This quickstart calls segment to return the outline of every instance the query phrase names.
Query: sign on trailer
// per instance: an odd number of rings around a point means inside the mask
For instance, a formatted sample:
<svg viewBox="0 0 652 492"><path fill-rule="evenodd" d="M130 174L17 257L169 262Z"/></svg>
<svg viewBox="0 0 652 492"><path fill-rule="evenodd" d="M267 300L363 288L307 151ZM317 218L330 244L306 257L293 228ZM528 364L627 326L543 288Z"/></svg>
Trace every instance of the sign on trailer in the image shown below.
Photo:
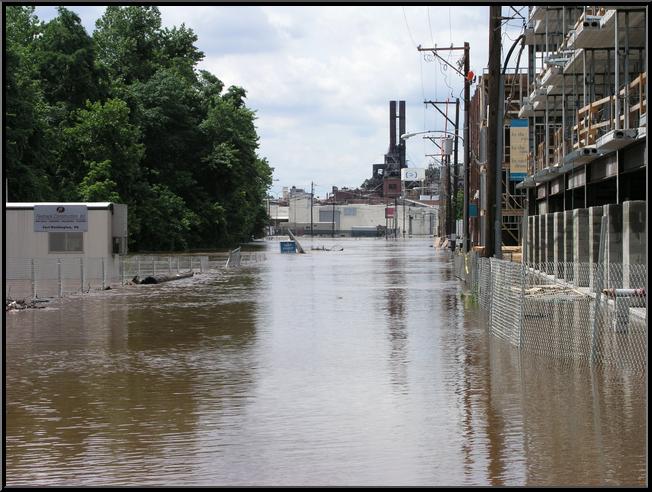
<svg viewBox="0 0 652 492"><path fill-rule="evenodd" d="M78 232L88 232L88 214L86 205L34 205L34 232L65 232L69 231Z"/></svg>

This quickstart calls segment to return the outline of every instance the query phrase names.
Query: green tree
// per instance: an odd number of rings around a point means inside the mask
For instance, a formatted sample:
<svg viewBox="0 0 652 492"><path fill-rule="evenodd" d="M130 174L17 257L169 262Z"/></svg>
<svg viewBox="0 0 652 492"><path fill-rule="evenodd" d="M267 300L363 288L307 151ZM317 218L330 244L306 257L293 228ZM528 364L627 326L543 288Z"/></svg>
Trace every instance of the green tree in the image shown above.
<svg viewBox="0 0 652 492"><path fill-rule="evenodd" d="M34 16L34 8L11 6L6 8L6 122L5 135L7 171L12 199L28 200L113 201L129 205L130 248L135 251L205 247L232 246L262 231L266 222L264 199L271 183L271 166L258 155L258 137L255 126L255 112L246 107L246 89L233 85L224 92L224 85L214 74L196 68L204 55L196 46L197 36L186 26L162 28L160 11L154 6L108 6L90 38L75 13L61 6L56 17L44 25Z"/></svg>
<svg viewBox="0 0 652 492"><path fill-rule="evenodd" d="M89 199L129 203L139 190L139 181L141 177L140 163L144 153L144 147L140 141L140 130L129 122L130 110L124 101L117 99L110 99L105 102L88 102L85 107L74 112L74 125L64 130L65 144L65 153L68 157L67 161L60 163L57 172L58 179L70 193L67 199Z"/></svg>
<svg viewBox="0 0 652 492"><path fill-rule="evenodd" d="M93 34L98 62L101 66L105 68L109 77L114 84L129 84L136 80L146 80L156 71L156 63L161 47L161 15L158 8L154 6L108 6L103 15L96 22L96 29Z"/></svg>
<svg viewBox="0 0 652 492"><path fill-rule="evenodd" d="M459 219L463 219L464 194L463 190L458 190L456 195L454 199L455 218L459 220Z"/></svg>
<svg viewBox="0 0 652 492"><path fill-rule="evenodd" d="M49 199L52 195L52 188L48 178L48 164L51 154L52 137L46 118L47 108L43 95L43 90L35 70L35 55L33 45L41 30L41 26L34 14L34 6L7 6L5 12L5 63L6 61L4 94L5 102L5 162L9 193L9 200L40 201Z"/></svg>
<svg viewBox="0 0 652 492"><path fill-rule="evenodd" d="M244 100L246 93L241 87L231 87L209 110L206 118L200 125L211 145L210 150L202 161L204 165L201 171L202 183L209 183L208 193L217 199L226 211L226 227L224 241L228 244L249 239L253 235L259 234L264 226L264 222L261 218L265 212L264 201L267 190L271 184L271 169L266 160L259 158L256 153L258 146L258 137L254 125L255 113L246 107Z"/></svg>
<svg viewBox="0 0 652 492"><path fill-rule="evenodd" d="M86 32L78 15L64 7L58 7L58 16L43 26L42 34L35 42L36 58L40 77L46 99L51 105L61 101L74 107L82 107L87 100L96 100L99 95L99 73L95 66L95 57L92 39Z"/></svg>
<svg viewBox="0 0 652 492"><path fill-rule="evenodd" d="M151 251L176 250L185 250L193 245L192 232L200 223L199 215L189 208L183 199L176 194L165 185L156 184L149 187L138 204L139 216L144 219L140 221L138 240L138 248Z"/></svg>

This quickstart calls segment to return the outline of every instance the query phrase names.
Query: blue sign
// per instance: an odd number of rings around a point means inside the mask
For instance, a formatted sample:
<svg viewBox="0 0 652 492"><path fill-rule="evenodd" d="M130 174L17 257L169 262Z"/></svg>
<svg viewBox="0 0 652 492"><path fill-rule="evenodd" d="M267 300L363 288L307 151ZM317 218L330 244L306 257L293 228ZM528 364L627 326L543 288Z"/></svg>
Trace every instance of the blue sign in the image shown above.
<svg viewBox="0 0 652 492"><path fill-rule="evenodd" d="M468 216L471 217L477 217L478 215L477 205L472 203L469 204Z"/></svg>
<svg viewBox="0 0 652 492"><path fill-rule="evenodd" d="M511 125L509 126L516 127L528 127L528 119L511 119Z"/></svg>
<svg viewBox="0 0 652 492"><path fill-rule="evenodd" d="M280 247L281 253L296 253L296 243L293 241L281 241L280 243Z"/></svg>
<svg viewBox="0 0 652 492"><path fill-rule="evenodd" d="M524 180L526 177L527 173L510 173L510 181L515 181L519 182Z"/></svg>

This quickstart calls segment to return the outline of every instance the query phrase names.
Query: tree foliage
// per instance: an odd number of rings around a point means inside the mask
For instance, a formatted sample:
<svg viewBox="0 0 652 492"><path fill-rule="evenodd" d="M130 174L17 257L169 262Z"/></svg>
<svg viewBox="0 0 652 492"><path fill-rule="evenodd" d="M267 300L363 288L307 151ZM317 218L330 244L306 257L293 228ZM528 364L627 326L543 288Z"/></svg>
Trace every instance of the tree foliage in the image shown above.
<svg viewBox="0 0 652 492"><path fill-rule="evenodd" d="M30 6L6 6L5 149L10 199L14 201L66 200L71 201L111 201L128 204L131 250L171 250L231 246L262 232L267 218L263 202L271 183L272 168L266 160L258 155L259 141L255 125L256 113L246 106L246 89L233 85L226 90L216 75L196 67L205 55L196 47L197 35L185 25L162 28L160 11L154 6L108 6L89 37L76 13L59 6L57 17L46 23L39 22Z"/></svg>

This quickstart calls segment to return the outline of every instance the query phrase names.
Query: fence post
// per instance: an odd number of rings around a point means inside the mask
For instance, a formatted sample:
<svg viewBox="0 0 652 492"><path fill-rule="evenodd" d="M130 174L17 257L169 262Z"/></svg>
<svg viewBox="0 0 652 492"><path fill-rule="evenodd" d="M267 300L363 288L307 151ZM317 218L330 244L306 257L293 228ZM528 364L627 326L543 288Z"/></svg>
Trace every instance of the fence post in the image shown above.
<svg viewBox="0 0 652 492"><path fill-rule="evenodd" d="M83 293L84 291L83 286L84 288L84 266L83 257L80 257L80 284L81 284L80 288L80 292Z"/></svg>
<svg viewBox="0 0 652 492"><path fill-rule="evenodd" d="M32 290L32 298L36 298L36 286L35 265L35 261L32 257L31 262L31 270Z"/></svg>
<svg viewBox="0 0 652 492"><path fill-rule="evenodd" d="M178 275L179 273L179 256L176 256L176 269Z"/></svg>
<svg viewBox="0 0 652 492"><path fill-rule="evenodd" d="M105 261L103 256L101 259L101 264L102 282L102 290L105 290Z"/></svg>
<svg viewBox="0 0 652 492"><path fill-rule="evenodd" d="M152 266L153 276L157 275L156 274L156 262L155 257L152 257Z"/></svg>
<svg viewBox="0 0 652 492"><path fill-rule="evenodd" d="M199 257L200 267L200 273L203 273L203 264L202 257Z"/></svg>
<svg viewBox="0 0 652 492"><path fill-rule="evenodd" d="M604 277L603 271L604 267L605 240L607 219L607 215L603 215L601 221L601 232L600 237L598 261L596 265L596 280L595 285L596 291L596 295L594 303L591 350L591 361L594 362L597 356L597 325L598 311L601 299L601 295L603 287Z"/></svg>
<svg viewBox="0 0 652 492"><path fill-rule="evenodd" d="M62 298L62 283L61 264L61 259L57 259L58 279L58 296Z"/></svg>
<svg viewBox="0 0 652 492"><path fill-rule="evenodd" d="M137 263L138 273L138 277L142 276L141 275L141 266L140 257L138 257Z"/></svg>
<svg viewBox="0 0 652 492"><path fill-rule="evenodd" d="M171 275L172 265L172 260L171 256L169 257L168 258L168 271L169 275Z"/></svg>
<svg viewBox="0 0 652 492"><path fill-rule="evenodd" d="M528 251L527 230L527 220L524 221L523 243L521 267L521 293L520 298L519 341L519 349L522 349L523 345L523 335L525 319L525 288L527 277L526 259Z"/></svg>

